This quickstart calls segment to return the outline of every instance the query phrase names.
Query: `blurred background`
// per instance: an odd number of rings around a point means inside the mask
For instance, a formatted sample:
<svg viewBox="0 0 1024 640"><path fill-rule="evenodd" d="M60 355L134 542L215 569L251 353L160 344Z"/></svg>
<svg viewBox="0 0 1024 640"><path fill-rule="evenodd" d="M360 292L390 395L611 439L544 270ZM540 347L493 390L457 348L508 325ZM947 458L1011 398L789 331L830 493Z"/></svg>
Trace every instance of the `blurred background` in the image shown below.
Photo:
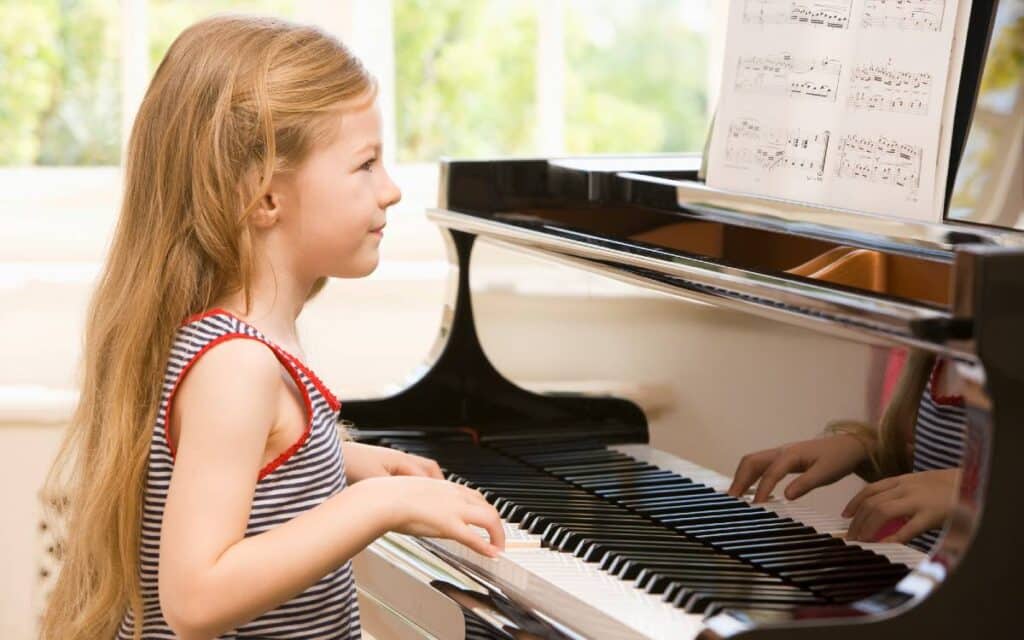
<svg viewBox="0 0 1024 640"><path fill-rule="evenodd" d="M437 199L437 159L442 156L479 157L700 151L719 72L712 63L724 22L724 4L707 0L51 0L0 0L0 362L0 449L8 460L0 468L0 495L5 513L0 526L0 637L14 640L35 637L35 617L54 569L39 521L37 493L76 398L84 312L116 219L121 189L121 159L132 120L151 76L172 40L193 21L224 12L267 14L319 25L351 46L380 80L386 155L405 198L390 214L381 267L369 279L332 282L300 318L300 329L311 364L341 398L383 394L400 384L424 358L438 333L448 265L440 235L423 214ZM636 294L599 279L545 267L496 250L480 250L473 273L479 314L492 318L483 339L510 376L538 388L615 383L624 379L622 354L608 353L604 364L577 361L588 345L562 342L563 359L520 357L523 340L546 341L549 328L530 319L539 311L573 304L583 325L607 314L578 303L605 299L629 309L639 303ZM531 299L537 309L510 311L508 300Z"/></svg>

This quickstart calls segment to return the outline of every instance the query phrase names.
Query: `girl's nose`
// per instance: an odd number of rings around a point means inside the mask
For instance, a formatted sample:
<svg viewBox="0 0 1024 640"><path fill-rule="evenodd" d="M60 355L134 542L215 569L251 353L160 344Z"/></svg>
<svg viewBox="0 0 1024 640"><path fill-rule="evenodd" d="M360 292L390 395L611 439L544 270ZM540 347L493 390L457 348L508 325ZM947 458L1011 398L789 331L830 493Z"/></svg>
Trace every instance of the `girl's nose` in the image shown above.
<svg viewBox="0 0 1024 640"><path fill-rule="evenodd" d="M388 174L386 177L386 183L381 193L381 203L383 209L394 205L400 201L402 196L400 188L397 185Z"/></svg>

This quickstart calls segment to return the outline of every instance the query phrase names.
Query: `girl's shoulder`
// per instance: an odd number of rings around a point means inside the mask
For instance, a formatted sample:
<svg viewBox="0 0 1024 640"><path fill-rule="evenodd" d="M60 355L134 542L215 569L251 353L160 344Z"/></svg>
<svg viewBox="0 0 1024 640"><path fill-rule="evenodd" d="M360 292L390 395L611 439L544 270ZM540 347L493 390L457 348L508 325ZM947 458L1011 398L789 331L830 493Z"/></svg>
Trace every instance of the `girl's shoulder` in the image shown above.
<svg viewBox="0 0 1024 640"><path fill-rule="evenodd" d="M233 339L221 340L196 354L178 376L171 394L167 399L165 419L168 427L168 444L174 456L177 452L177 445L186 424L198 420L202 425L202 440L221 445L239 446L257 435L265 438L277 420L277 399L284 383L279 373L280 364L273 351L260 341L241 334L228 334Z"/></svg>

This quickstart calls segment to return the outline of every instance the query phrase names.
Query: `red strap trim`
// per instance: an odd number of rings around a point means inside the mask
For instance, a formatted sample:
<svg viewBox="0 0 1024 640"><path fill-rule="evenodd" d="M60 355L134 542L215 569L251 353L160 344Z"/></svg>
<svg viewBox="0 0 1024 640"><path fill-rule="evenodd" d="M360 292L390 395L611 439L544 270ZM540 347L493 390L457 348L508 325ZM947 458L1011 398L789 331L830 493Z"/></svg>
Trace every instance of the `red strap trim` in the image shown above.
<svg viewBox="0 0 1024 640"><path fill-rule="evenodd" d="M283 353L289 357L298 368L302 370L305 374L324 397L332 411L336 412L341 408L341 403L313 371L306 366L303 362L283 349L279 348Z"/></svg>
<svg viewBox="0 0 1024 640"><path fill-rule="evenodd" d="M284 354L305 374L324 397L332 411L336 412L340 410L341 403L331 390L323 383L319 377L298 358L274 343L267 341L268 346ZM182 324L182 327L207 317L215 315L226 315L246 325L251 325L231 312L223 308L217 307L188 317Z"/></svg>
<svg viewBox="0 0 1024 640"><path fill-rule="evenodd" d="M932 371L929 382L929 392L935 404L962 407L964 406L964 396L955 394L949 395L937 395L935 391L942 371L947 361L943 358L939 358L936 363Z"/></svg>
<svg viewBox="0 0 1024 640"><path fill-rule="evenodd" d="M172 460L176 458L176 448L170 436L172 402L178 389L188 372L201 356L217 345L232 339L247 339L262 343L272 350L277 358L290 374L303 395L307 416L306 428L298 440L260 470L257 481L261 480L278 468L300 449L308 439L311 432L314 413L309 392L293 364L282 350L268 342L244 333L230 333L218 337L208 343L187 362L178 375L163 408L165 441L171 454ZM213 314L209 311L206 315Z"/></svg>

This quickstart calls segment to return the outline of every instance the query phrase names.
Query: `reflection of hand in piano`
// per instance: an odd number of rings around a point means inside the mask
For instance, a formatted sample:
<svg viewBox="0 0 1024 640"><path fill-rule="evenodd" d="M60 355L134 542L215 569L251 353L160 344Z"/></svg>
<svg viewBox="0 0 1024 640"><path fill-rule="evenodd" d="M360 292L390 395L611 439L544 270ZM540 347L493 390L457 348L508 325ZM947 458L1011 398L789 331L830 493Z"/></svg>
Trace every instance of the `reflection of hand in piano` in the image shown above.
<svg viewBox="0 0 1024 640"><path fill-rule="evenodd" d="M926 531L939 528L949 517L955 505L957 488L959 484L960 469L953 468L917 472L884 479L864 487L849 503L843 513L844 517L852 517L848 533L848 540L872 540L881 539L885 542L906 543ZM894 532L885 534L880 533L886 524L899 518L906 522Z"/></svg>
<svg viewBox="0 0 1024 640"><path fill-rule="evenodd" d="M856 471L870 456L869 441L845 433L790 444L746 455L740 461L727 494L736 497L742 496L754 483L758 481L754 503L766 501L778 483L789 474L800 473L785 489L784 494L787 499L795 500L814 489L834 482Z"/></svg>

